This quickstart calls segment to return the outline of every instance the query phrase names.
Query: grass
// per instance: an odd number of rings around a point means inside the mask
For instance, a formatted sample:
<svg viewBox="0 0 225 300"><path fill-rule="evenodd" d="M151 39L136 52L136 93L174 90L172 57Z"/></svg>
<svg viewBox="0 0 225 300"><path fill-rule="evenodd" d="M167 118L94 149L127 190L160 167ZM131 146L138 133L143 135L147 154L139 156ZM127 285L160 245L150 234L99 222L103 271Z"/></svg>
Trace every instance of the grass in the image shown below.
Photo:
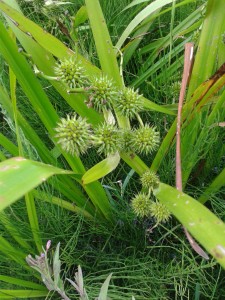
<svg viewBox="0 0 225 300"><path fill-rule="evenodd" d="M224 272L213 260L209 262L196 258L184 237L182 228L173 220L165 226L160 226L151 233L145 234L146 230L154 224L147 222L141 222L135 218L129 208L128 200L122 199L116 184L108 183L114 189L111 193L116 205L120 207L125 205L128 211L118 216L118 224L112 228L93 223L89 224L85 220L51 204L43 202L37 202L37 209L40 222L41 235L44 243L50 238L55 245L59 240L61 244L61 259L63 263L63 276L72 279L79 263L82 267L86 286L92 300L97 294L101 284L110 272L114 273L110 285L110 298L115 299L130 299L132 294L137 299L194 299L197 289L200 296L204 299L220 299L225 294L225 290L222 285ZM29 225L24 213L25 209L23 202L19 201L12 206L11 219L26 241L32 243L32 237L29 230ZM27 271L5 258L1 255L2 274L6 273L10 266L10 276L21 276L18 278L34 280ZM213 207L217 204L216 213L224 218L224 208L219 197L213 200ZM1 282L0 287L8 288L5 284ZM51 194L51 188L46 186L48 193ZM137 181L135 180L129 184L136 185ZM124 208L117 211L125 211ZM4 227L0 230L4 232Z"/></svg>
<svg viewBox="0 0 225 300"><path fill-rule="evenodd" d="M123 185L131 169L123 162L114 172L102 180L110 200L114 208L117 221L116 225L111 228L107 226L90 223L74 214L52 204L40 201L36 202L36 206L43 243L50 239L54 245L61 241L61 259L63 263L64 277L72 278L78 264L82 265L86 287L93 300L97 295L101 284L110 272L114 273L110 285L110 298L115 299L131 299L132 294L138 300L151 299L223 299L225 295L225 289L223 285L224 271L212 260L207 262L198 257L196 258L185 239L181 226L173 219L166 225L160 225L151 233L146 234L146 230L155 224L153 220L139 221L134 215L130 208L130 199L140 188L140 183L137 175L133 175L126 186L125 193L121 195L121 180ZM180 80L180 69L175 73L175 77L169 79L166 74L167 64L149 78L146 85L140 85L140 92L159 103L170 104L174 93L171 87L172 83ZM119 36L129 21L129 15L124 14L123 18L119 15L111 17L112 10L118 12L130 1L120 1L120 6L116 5L116 1L102 1L104 11L112 36ZM23 201L19 201L6 211L12 222L26 241L32 244L33 240L26 215L26 208ZM9 260L2 253L0 257L2 274L7 274L10 267L10 275L24 279L35 280L28 271ZM174 159L174 149L172 149L160 167L159 176L163 182L173 185L175 164ZM20 108L28 118L33 127L41 133L42 139L49 143L48 138L39 124L39 120L27 104L24 96L18 89L18 96ZM172 122L172 117L163 117L159 114L146 113L142 118L158 125L162 138ZM138 69L145 59L137 54L129 63L124 72L126 83L131 83L138 75ZM94 44L89 31L79 33L84 38L81 45L82 53L89 57L98 66ZM69 111L69 106L65 104L52 88L49 88L45 81L41 80L54 106L62 117ZM189 194L199 194L203 186L212 178L205 178L204 174L199 174L191 179L187 186ZM210 204L213 211L224 220L224 214L225 208L223 203L224 189L214 196ZM170 14L159 18L153 29L153 39L164 36ZM99 159L94 149L87 157L83 157L87 168L93 166ZM37 22L43 24L43 15L35 15L33 9L27 6L24 11ZM179 9L176 13L174 26L179 23L189 10ZM3 119L1 124L7 136L13 135L7 122ZM51 197L53 193L52 185L46 184L41 188ZM209 161L207 169L222 168L218 161L214 164ZM7 236L4 227L0 224L1 233L16 245L14 240ZM7 73L1 72L1 79L7 87ZM11 288L11 285L0 281L0 288ZM145 161L150 166L153 157L149 156ZM214 140L214 135L209 141L208 146L210 147ZM63 37L57 28L56 37ZM51 28L52 24L50 19L46 26ZM159 59L169 52L165 50L161 55ZM222 141L217 146L218 152L222 145ZM35 149L31 149L32 153L35 159ZM192 11L194 6L187 6ZM142 43L149 43L148 38ZM223 135L222 129L217 133ZM160 73L164 74L157 80ZM179 55L173 59L179 59Z"/></svg>

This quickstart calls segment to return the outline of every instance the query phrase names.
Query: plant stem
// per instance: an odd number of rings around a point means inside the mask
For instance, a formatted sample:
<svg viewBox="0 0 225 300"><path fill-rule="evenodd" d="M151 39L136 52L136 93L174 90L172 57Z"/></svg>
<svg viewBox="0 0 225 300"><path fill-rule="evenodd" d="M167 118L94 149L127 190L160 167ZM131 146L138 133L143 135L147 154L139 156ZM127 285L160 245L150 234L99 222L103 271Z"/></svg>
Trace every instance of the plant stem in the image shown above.
<svg viewBox="0 0 225 300"><path fill-rule="evenodd" d="M182 79L181 89L180 91L178 107L177 123L176 140L176 189L182 192L182 176L181 155L181 139L180 135L181 131L182 113L182 108L186 89L190 75L193 59L193 51L194 47L192 43L187 43L185 46L184 67ZM201 256L206 259L209 259L208 255L204 252L204 251L195 241L189 233L185 227L183 227L186 236L191 246L194 250L197 253Z"/></svg>

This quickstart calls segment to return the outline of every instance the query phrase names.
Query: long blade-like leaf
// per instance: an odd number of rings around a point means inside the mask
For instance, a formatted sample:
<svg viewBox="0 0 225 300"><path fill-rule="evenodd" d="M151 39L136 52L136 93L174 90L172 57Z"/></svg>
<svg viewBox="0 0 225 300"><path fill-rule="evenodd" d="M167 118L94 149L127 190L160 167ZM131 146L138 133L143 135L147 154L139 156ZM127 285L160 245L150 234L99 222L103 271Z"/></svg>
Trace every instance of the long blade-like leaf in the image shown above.
<svg viewBox="0 0 225 300"><path fill-rule="evenodd" d="M221 172L213 181L210 185L204 192L200 197L199 199L198 199L200 203L204 204L209 198L211 194L217 192L221 187L225 185L225 167Z"/></svg>
<svg viewBox="0 0 225 300"><path fill-rule="evenodd" d="M47 180L47 178L55 174L71 174L71 171L67 171L51 166L25 159L21 157L13 158L0 163L0 186L1 190L0 201L0 211L4 209L18 199L38 185L42 183Z"/></svg>
<svg viewBox="0 0 225 300"><path fill-rule="evenodd" d="M129 24L124 31L119 40L117 43L117 48L120 49L127 38L136 27L138 25L146 18L153 13L167 4L168 4L174 1L175 0L158 0L151 3L141 11L137 14L137 15Z"/></svg>
<svg viewBox="0 0 225 300"><path fill-rule="evenodd" d="M0 281L8 283L22 287L30 288L39 290L43 290L46 291L46 289L44 285L42 285L29 281L20 279L13 277L8 276L0 275Z"/></svg>
<svg viewBox="0 0 225 300"><path fill-rule="evenodd" d="M203 205L196 200L189 196L166 184L160 183L159 188L154 192L156 197L160 200L160 202L166 205L166 206L171 212L198 241L225 269L225 224L219 219L209 210Z"/></svg>
<svg viewBox="0 0 225 300"><path fill-rule="evenodd" d="M42 298L48 295L49 291L45 291L31 290L12 290L0 289L0 298L3 299L21 299L38 298L42 297Z"/></svg>
<svg viewBox="0 0 225 300"><path fill-rule="evenodd" d="M121 78L116 58L116 52L113 47L112 43L106 24L100 5L99 0L85 0L88 14L91 25L92 30L94 37L96 46L102 69L105 72L109 75L109 77L113 78L118 86L122 86L122 78Z"/></svg>

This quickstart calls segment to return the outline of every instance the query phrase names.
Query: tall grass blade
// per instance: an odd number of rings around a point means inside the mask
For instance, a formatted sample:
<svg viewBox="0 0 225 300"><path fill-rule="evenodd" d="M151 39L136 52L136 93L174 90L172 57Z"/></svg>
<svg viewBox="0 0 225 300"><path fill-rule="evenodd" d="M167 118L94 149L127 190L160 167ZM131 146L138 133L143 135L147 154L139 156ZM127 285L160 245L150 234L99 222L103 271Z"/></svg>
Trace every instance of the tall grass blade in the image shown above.
<svg viewBox="0 0 225 300"><path fill-rule="evenodd" d="M31 193L26 193L25 198L26 206L31 229L34 239L35 243L39 252L40 251L42 250L42 243L40 235L39 228L37 213L36 211L34 199ZM10 89L12 102L13 112L15 127L17 141L19 153L19 156L24 156L23 146L22 143L20 135L20 131L18 123L18 111L17 107L16 88L16 77L11 68L9 68L10 85ZM10 30L10 34L12 37L13 42L16 44L15 36L12 31L13 30Z"/></svg>
<svg viewBox="0 0 225 300"><path fill-rule="evenodd" d="M153 15L153 18L155 12L160 9L164 6L173 2L175 0L156 0L158 1L154 1L148 5L136 15L134 19L130 22L122 34L116 46L119 50L120 49L125 41L136 27L146 18L150 15L154 14Z"/></svg>
<svg viewBox="0 0 225 300"><path fill-rule="evenodd" d="M42 299L48 295L49 291L45 291L31 290L12 290L0 289L0 298L3 299L14 299L19 297L19 299L39 298L43 298Z"/></svg>
<svg viewBox="0 0 225 300"><path fill-rule="evenodd" d="M17 227L14 226L8 216L6 215L4 211L1 211L0 214L0 221L3 225L7 231L14 239L18 244L29 252L31 251L31 247L30 246L24 239L20 234Z"/></svg>
<svg viewBox="0 0 225 300"><path fill-rule="evenodd" d="M40 233L38 219L35 203L34 198L32 192L25 194L25 199L27 211L28 219L29 217L30 228L32 232L34 240L34 241L39 252L43 251L42 250L42 245L43 245Z"/></svg>
<svg viewBox="0 0 225 300"><path fill-rule="evenodd" d="M106 24L100 5L98 0L85 0L86 5L89 19L90 21L91 27L94 37L98 55L101 65L102 70L111 78L115 81L118 86L122 86L122 81L119 70L116 57L116 52L113 47L112 43Z"/></svg>
<svg viewBox="0 0 225 300"><path fill-rule="evenodd" d="M0 145L10 153L14 156L18 156L19 154L18 148L6 137L1 133L0 134ZM1 100L0 102L1 104Z"/></svg>
<svg viewBox="0 0 225 300"><path fill-rule="evenodd" d="M62 199L58 197L52 196L48 196L50 195L46 193L41 191L33 190L32 192L36 200L37 199L43 201L45 201L58 206L62 208L78 214L84 216L84 217L89 219L94 220L94 219L93 215L89 213L87 207L84 205L83 209L73 203L71 203Z"/></svg>
<svg viewBox="0 0 225 300"><path fill-rule="evenodd" d="M14 244L13 247L4 237L0 235L0 252L2 252L5 256L6 257L16 262L20 265L27 269L29 269L25 261L26 253L23 252L17 248L16 249Z"/></svg>
<svg viewBox="0 0 225 300"><path fill-rule="evenodd" d="M13 277L2 275L0 275L0 281L13 284L13 285L17 285L17 286L29 288L39 290L46 291L46 288L42 285L29 281L20 279Z"/></svg>
<svg viewBox="0 0 225 300"><path fill-rule="evenodd" d="M204 204L210 197L210 195L215 193L218 192L221 187L225 185L225 167L221 172L213 181L209 186L203 193L198 200L200 203Z"/></svg>

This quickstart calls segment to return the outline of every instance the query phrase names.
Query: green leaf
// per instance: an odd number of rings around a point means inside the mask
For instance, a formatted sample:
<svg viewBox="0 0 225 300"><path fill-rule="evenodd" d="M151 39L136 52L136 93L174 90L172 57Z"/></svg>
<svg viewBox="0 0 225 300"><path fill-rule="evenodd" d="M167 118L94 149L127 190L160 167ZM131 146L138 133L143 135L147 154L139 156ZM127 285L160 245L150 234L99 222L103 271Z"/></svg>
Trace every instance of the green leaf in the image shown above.
<svg viewBox="0 0 225 300"><path fill-rule="evenodd" d="M128 5L123 9L126 10L136 5L146 2L150 1L148 0L135 0L133 1Z"/></svg>
<svg viewBox="0 0 225 300"><path fill-rule="evenodd" d="M41 252L42 250L42 242L39 227L38 218L35 203L34 198L32 192L25 194L25 199L27 211L28 219L29 217L30 226L33 236L33 238L37 247L38 251Z"/></svg>
<svg viewBox="0 0 225 300"><path fill-rule="evenodd" d="M88 16L86 7L84 6L82 6L77 12L73 19L74 19L73 27L75 28L80 27L78 26L88 20Z"/></svg>
<svg viewBox="0 0 225 300"><path fill-rule="evenodd" d="M123 67L125 67L129 61L143 39L147 33L149 30L150 32L150 28L153 23L153 18L150 16L140 24L140 28L137 29L132 37L132 40L126 45L124 50L123 53ZM147 20L150 18L151 18L149 21ZM157 10L155 13L157 14Z"/></svg>
<svg viewBox="0 0 225 300"><path fill-rule="evenodd" d="M200 197L198 200L200 203L204 204L208 199L212 193L216 193L221 187L225 185L225 167L221 172L213 181L210 185L204 192Z"/></svg>
<svg viewBox="0 0 225 300"><path fill-rule="evenodd" d="M0 206L0 211L7 207L38 185L44 182L49 177L55 174L70 174L73 172L63 170L52 166L29 160L25 159L21 157L13 158L0 163L0 183L1 187Z"/></svg>
<svg viewBox="0 0 225 300"><path fill-rule="evenodd" d="M108 156L108 157L90 169L83 175L82 179L82 183L85 185L92 182L97 180L105 176L111 172L116 168L119 163L120 159L120 156L118 152L113 155Z"/></svg>
<svg viewBox="0 0 225 300"><path fill-rule="evenodd" d="M175 0L158 0L151 3L136 15L136 16L129 24L124 31L116 45L117 48L120 49L125 41L134 29L146 18L162 7L168 4L173 2Z"/></svg>
<svg viewBox="0 0 225 300"><path fill-rule="evenodd" d="M15 25L28 36L29 36L31 40L32 38L38 42L42 47L48 50L54 55L57 57L60 57L67 56L74 53L55 37L53 36L30 20L26 18L19 12L8 5L4 2L0 0L0 7L7 17L8 15L10 19L13 23ZM35 34L35 38L32 33L28 31L28 30L29 26Z"/></svg>
<svg viewBox="0 0 225 300"><path fill-rule="evenodd" d="M14 225L11 219L9 214L9 216L2 211L0 213L0 221L3 225L7 231L7 234L9 234L14 238L17 243L25 249L30 252L32 251L30 246L24 239L18 231L17 225Z"/></svg>
<svg viewBox="0 0 225 300"><path fill-rule="evenodd" d="M5 256L11 260L13 260L26 269L30 270L30 267L28 267L25 261L26 253L25 253L20 250L16 248L15 249L15 245L11 245L5 238L0 235L0 252L2 252Z"/></svg>
<svg viewBox="0 0 225 300"><path fill-rule="evenodd" d="M32 192L35 198L41 201L45 201L53 204L63 208L64 209L68 210L83 216L86 218L94 220L93 219L94 217L86 210L87 208L84 203L84 207L82 208L81 208L73 203L71 203L62 199L51 195L51 196L47 193L40 191L34 190Z"/></svg>
<svg viewBox="0 0 225 300"><path fill-rule="evenodd" d="M148 166L142 161L140 157L133 153L126 153L122 152L121 154L121 158L129 165L140 175L142 175L145 171L149 170Z"/></svg>
<svg viewBox="0 0 225 300"><path fill-rule="evenodd" d="M17 77L19 83L27 96L31 102L34 108L51 135L54 136L55 132L54 129L58 120L58 116L52 105L49 100L41 85L35 76L30 66L21 53L18 53L18 50L16 46L12 41L5 29L2 23L0 21L0 28L1 32L0 39L0 51L10 66Z"/></svg>
<svg viewBox="0 0 225 300"><path fill-rule="evenodd" d="M12 290L0 289L0 299L26 299L40 297L44 297L48 295L49 291L45 291L31 290Z"/></svg>
<svg viewBox="0 0 225 300"><path fill-rule="evenodd" d="M89 19L90 20L91 28L93 33L98 54L102 69L107 75L115 81L118 86L122 87L122 78L121 78L117 62L115 49L113 47L111 39L107 28L105 19L102 12L101 7L98 0L85 0L86 5Z"/></svg>
<svg viewBox="0 0 225 300"><path fill-rule="evenodd" d="M40 285L36 283L29 281L23 280L13 277L8 276L0 275L0 281L1 281L15 285L19 286L24 287L35 289L42 290L46 291L46 288L42 285Z"/></svg>
<svg viewBox="0 0 225 300"><path fill-rule="evenodd" d="M103 284L100 291L98 298L98 300L106 300L109 298L107 298L109 283L111 279L112 275L112 272L107 278Z"/></svg>
<svg viewBox="0 0 225 300"><path fill-rule="evenodd" d="M12 154L13 156L17 156L18 154L18 150L16 146L6 137L1 133L0 134L0 145ZM1 92L0 95L1 97ZM0 102L1 104L1 100Z"/></svg>
<svg viewBox="0 0 225 300"><path fill-rule="evenodd" d="M182 224L201 245L225 268L225 225L219 218L203 205L196 200L186 194L179 191L177 189L165 184L160 183L159 188L154 191L156 198L168 208L171 212Z"/></svg>
<svg viewBox="0 0 225 300"><path fill-rule="evenodd" d="M147 99L143 97L142 96L143 101L143 105L145 109L153 110L157 110L158 111L166 114L175 115L175 113L171 110L161 105L161 106L158 105L151 101L150 101Z"/></svg>

